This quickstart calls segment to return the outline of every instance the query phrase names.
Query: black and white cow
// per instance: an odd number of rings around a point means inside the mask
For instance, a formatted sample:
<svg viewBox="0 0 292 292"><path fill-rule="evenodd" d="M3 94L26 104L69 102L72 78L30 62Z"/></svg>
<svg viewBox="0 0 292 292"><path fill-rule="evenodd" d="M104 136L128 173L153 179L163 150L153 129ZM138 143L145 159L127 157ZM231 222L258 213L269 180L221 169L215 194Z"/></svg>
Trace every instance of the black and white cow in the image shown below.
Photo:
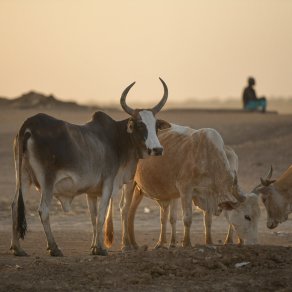
<svg viewBox="0 0 292 292"><path fill-rule="evenodd" d="M11 249L15 255L22 256L27 254L20 246L19 239L24 237L27 228L23 196L28 192L31 185L35 185L42 195L39 207L39 214L47 239L49 253L53 256L62 256L62 252L58 247L51 231L49 217L51 202L54 195L60 201L64 210L68 210L74 197L79 194L86 193L93 227L92 254L106 255L107 251L104 247L103 229L107 210L112 195L116 194L123 185L133 179L138 160L150 156L161 156L164 150L157 137L157 130L170 126L167 122L155 119L155 115L159 112L166 102L168 97L168 90L164 81L160 79L164 88L164 94L160 102L153 109L138 109L134 110L126 104L126 96L135 82L128 86L122 94L120 101L123 110L132 117L125 120L116 121L103 112L96 112L93 116L91 121L83 125L77 125L53 118L45 114L38 114L27 119L21 127L15 139L14 146L16 177L16 192L12 207L12 220L13 220ZM101 197L98 212L97 211L97 197Z"/></svg>

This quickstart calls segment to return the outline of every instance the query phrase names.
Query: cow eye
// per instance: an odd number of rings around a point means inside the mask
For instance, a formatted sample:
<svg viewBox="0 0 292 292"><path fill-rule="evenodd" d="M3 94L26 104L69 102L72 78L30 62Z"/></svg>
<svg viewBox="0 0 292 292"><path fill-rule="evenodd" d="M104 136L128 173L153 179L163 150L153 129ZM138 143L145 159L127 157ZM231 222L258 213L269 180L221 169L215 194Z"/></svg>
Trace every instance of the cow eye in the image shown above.
<svg viewBox="0 0 292 292"><path fill-rule="evenodd" d="M250 216L246 215L244 216L246 220L251 221L251 220Z"/></svg>

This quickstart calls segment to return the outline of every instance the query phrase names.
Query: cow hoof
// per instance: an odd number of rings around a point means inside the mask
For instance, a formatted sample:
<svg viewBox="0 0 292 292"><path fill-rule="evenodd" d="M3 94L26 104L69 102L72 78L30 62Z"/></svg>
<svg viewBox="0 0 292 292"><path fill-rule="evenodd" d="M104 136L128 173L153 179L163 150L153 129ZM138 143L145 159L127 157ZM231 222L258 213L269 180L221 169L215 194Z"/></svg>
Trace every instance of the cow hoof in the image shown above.
<svg viewBox="0 0 292 292"><path fill-rule="evenodd" d="M169 246L169 250L170 249L176 248L176 244L175 243L171 243Z"/></svg>
<svg viewBox="0 0 292 292"><path fill-rule="evenodd" d="M183 242L182 247L188 249L192 248L192 247L191 243L184 243Z"/></svg>
<svg viewBox="0 0 292 292"><path fill-rule="evenodd" d="M22 249L11 249L13 250L13 254L16 256L28 256L28 254Z"/></svg>
<svg viewBox="0 0 292 292"><path fill-rule="evenodd" d="M106 249L98 248L100 247L96 247L92 248L91 254L94 255L106 256L108 255L108 251Z"/></svg>
<svg viewBox="0 0 292 292"><path fill-rule="evenodd" d="M166 249L168 248L164 246L164 244L158 243L157 243L154 248L155 249Z"/></svg>
<svg viewBox="0 0 292 292"><path fill-rule="evenodd" d="M56 248L52 250L50 248L49 251L50 256L57 257L63 257L63 253L62 252L59 248Z"/></svg>
<svg viewBox="0 0 292 292"><path fill-rule="evenodd" d="M136 249L131 246L127 245L128 246L122 246L121 249L122 252L128 252L133 250Z"/></svg>

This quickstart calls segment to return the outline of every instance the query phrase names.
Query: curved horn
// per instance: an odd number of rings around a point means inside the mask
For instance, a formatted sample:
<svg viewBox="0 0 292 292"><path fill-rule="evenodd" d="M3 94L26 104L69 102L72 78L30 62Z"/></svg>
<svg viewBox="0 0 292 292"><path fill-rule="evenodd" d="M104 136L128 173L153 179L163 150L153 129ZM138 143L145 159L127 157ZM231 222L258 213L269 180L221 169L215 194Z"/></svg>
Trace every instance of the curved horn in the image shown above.
<svg viewBox="0 0 292 292"><path fill-rule="evenodd" d="M125 112L132 116L134 112L134 110L127 105L126 102L126 97L129 91L135 83L136 82L134 82L130 84L123 92L120 99L120 103L122 107Z"/></svg>
<svg viewBox="0 0 292 292"><path fill-rule="evenodd" d="M277 180L265 180L262 178L260 178L261 182L262 185L266 187L270 185L276 181Z"/></svg>
<svg viewBox="0 0 292 292"><path fill-rule="evenodd" d="M236 199L240 202L244 202L246 198L239 188L238 185L238 180L237 173L238 172L234 171L234 175L232 189L232 193Z"/></svg>
<svg viewBox="0 0 292 292"><path fill-rule="evenodd" d="M273 170L272 164L271 166L269 172L266 177L266 180L270 180L272 176Z"/></svg>
<svg viewBox="0 0 292 292"><path fill-rule="evenodd" d="M164 88L164 94L161 100L156 106L152 108L152 112L153 110L154 115L158 113L162 108L165 104L167 100L168 96L168 90L167 86L163 80L159 77L160 80Z"/></svg>
<svg viewBox="0 0 292 292"><path fill-rule="evenodd" d="M253 188L250 192L251 193L258 194L263 188L263 186L261 182L260 184L259 184Z"/></svg>
<svg viewBox="0 0 292 292"><path fill-rule="evenodd" d="M271 166L269 171L265 178L260 177L261 183L264 186L268 186L274 182L275 182L275 180L271 180L272 175L273 171L273 170L272 166Z"/></svg>

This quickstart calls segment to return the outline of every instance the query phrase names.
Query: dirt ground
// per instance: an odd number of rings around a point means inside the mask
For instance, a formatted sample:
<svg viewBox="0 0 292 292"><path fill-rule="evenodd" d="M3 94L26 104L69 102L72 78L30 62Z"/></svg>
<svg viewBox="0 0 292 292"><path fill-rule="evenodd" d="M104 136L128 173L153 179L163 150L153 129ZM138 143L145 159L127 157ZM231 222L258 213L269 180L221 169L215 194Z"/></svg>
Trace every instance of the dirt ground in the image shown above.
<svg viewBox="0 0 292 292"><path fill-rule="evenodd" d="M147 199L143 200L138 210L135 223L137 243L149 246L147 251L142 249L136 252L123 253L120 251L121 231L118 198L115 198L114 213L115 241L107 257L89 256L89 250L91 239L91 226L85 196L81 195L73 201L72 211L65 214L55 199L51 213L51 225L57 241L65 256L61 258L52 258L47 255L45 236L37 212L40 195L33 190L25 200L29 230L28 234L22 245L30 256L23 258L13 257L9 251L11 231L10 205L14 196L15 182L12 148L13 139L24 119L38 112L37 110L0 109L0 291L50 291L54 290L67 291L111 290L116 291L247 291L292 291L292 219L290 219L273 230L266 229L266 212L261 204L262 211L259 229L259 245L250 247L226 246L222 245L227 229L227 224L223 216L213 218L213 238L216 246L203 246L204 240L202 213L195 209L193 213L192 236L193 249L181 249L183 248L152 250L159 236L159 209L154 201ZM283 172L292 162L292 115L282 115L253 113L199 112L189 111L160 112L159 117L174 123L190 126L194 128L211 127L217 129L223 137L226 144L231 145L239 156L239 181L244 191L250 191L273 164L275 178ZM90 120L91 111L57 111L47 110L46 112L56 117L80 124ZM121 119L126 117L123 113L110 112L114 118ZM179 221L178 228L178 240L182 239L183 226ZM150 212L145 212L146 207Z"/></svg>

